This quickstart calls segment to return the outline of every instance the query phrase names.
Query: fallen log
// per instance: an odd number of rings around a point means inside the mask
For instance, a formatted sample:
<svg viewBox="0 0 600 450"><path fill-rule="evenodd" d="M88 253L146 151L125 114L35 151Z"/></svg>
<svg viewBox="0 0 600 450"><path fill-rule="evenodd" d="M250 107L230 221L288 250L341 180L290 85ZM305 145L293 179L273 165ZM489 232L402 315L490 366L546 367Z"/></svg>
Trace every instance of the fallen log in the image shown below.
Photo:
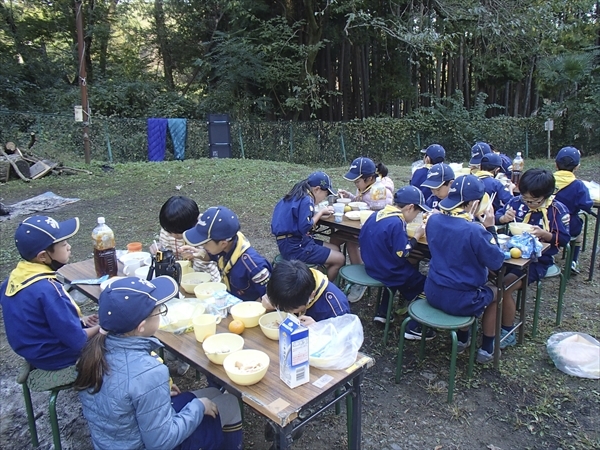
<svg viewBox="0 0 600 450"><path fill-rule="evenodd" d="M30 181L29 177L25 176L20 169L16 163L15 160L16 159L22 159L20 155L16 155L16 158L15 157L15 155L7 155L5 151L4 150L0 148L0 155L4 156L10 165L14 170L15 172L23 181L28 182ZM8 174L7 172L6 181L8 181ZM20 166L23 167L24 169L24 166Z"/></svg>

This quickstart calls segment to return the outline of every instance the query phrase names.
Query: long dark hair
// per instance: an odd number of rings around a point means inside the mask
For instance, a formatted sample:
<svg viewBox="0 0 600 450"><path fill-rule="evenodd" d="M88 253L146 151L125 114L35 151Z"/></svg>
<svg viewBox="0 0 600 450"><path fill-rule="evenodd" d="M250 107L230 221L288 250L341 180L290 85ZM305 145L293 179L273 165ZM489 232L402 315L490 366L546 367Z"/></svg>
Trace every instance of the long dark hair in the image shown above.
<svg viewBox="0 0 600 450"><path fill-rule="evenodd" d="M300 199L305 196L310 192L311 187L309 183L307 178L296 183L291 189L284 197L284 201L288 201L292 199Z"/></svg>
<svg viewBox="0 0 600 450"><path fill-rule="evenodd" d="M79 391L88 389L92 389L92 394L99 392L103 383L103 376L109 372L109 367L105 357L106 346L105 348L106 334L98 333L89 339L83 349L80 357L76 363L76 369L78 374L74 384L74 389Z"/></svg>
<svg viewBox="0 0 600 450"><path fill-rule="evenodd" d="M389 172L387 167L382 163L381 162L377 164L376 169L376 173L382 177L382 178L387 177L388 173Z"/></svg>

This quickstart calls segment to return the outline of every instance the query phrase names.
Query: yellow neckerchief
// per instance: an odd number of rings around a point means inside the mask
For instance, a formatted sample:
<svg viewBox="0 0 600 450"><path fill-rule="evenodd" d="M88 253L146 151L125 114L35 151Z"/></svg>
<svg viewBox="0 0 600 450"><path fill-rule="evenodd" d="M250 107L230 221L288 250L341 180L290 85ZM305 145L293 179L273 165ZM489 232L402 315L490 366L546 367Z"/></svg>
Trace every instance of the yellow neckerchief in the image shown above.
<svg viewBox="0 0 600 450"><path fill-rule="evenodd" d="M374 181L372 184L367 187L362 191L356 191L358 192L354 199L354 201L362 201L363 195L368 192L369 192L371 188L375 183Z"/></svg>
<svg viewBox="0 0 600 450"><path fill-rule="evenodd" d="M472 215L468 213L468 212L461 208L455 208L451 210L441 210L443 214L464 219L470 222L472 222Z"/></svg>
<svg viewBox="0 0 600 450"><path fill-rule="evenodd" d="M329 281L326 275L319 271L313 268L309 268L315 280L316 289L315 289L313 298L309 300L309 302L307 305L307 309L314 305L314 304L320 297L326 289Z"/></svg>
<svg viewBox="0 0 600 450"><path fill-rule="evenodd" d="M222 281L226 284L228 292L230 289L230 285L228 277L228 273L242 255L251 247L250 243L241 232L237 232L237 241L234 248L228 261L226 261L224 256L219 257L218 262L218 267L221 272L222 276Z"/></svg>
<svg viewBox="0 0 600 450"><path fill-rule="evenodd" d="M538 207L534 209L529 209L525 215L523 219L523 223L529 223L529 221L533 212L542 212L543 226L544 231L550 231L549 221L548 216L548 209L551 205L554 199L554 196L550 196L549 198Z"/></svg>
<svg viewBox="0 0 600 450"><path fill-rule="evenodd" d="M481 170L477 170L474 175L478 177L479 178L487 178L491 177L493 178L494 176L495 175L490 172Z"/></svg>
<svg viewBox="0 0 600 450"><path fill-rule="evenodd" d="M52 271L50 267L44 264L25 261L20 261L10 275L6 291L6 296L9 297L13 296L25 288L42 279L57 279L56 272ZM79 317L83 317L79 307L63 288L63 293L65 293L75 308Z"/></svg>
<svg viewBox="0 0 600 450"><path fill-rule="evenodd" d="M386 205L382 210L378 211L376 217L376 221L379 221L389 217L393 217L395 216L399 218L404 222L404 218L402 213L397 207L390 205Z"/></svg>
<svg viewBox="0 0 600 450"><path fill-rule="evenodd" d="M556 184L556 193L570 184L577 179L574 173L570 171L564 170L559 170L554 173L554 176Z"/></svg>

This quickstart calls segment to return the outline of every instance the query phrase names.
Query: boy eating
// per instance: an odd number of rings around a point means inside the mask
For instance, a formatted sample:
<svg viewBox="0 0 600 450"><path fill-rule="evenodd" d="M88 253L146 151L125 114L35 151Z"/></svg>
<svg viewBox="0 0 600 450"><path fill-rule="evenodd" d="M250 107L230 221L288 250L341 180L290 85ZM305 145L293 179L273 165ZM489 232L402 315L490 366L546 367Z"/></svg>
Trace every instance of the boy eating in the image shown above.
<svg viewBox="0 0 600 450"><path fill-rule="evenodd" d="M426 180L421 185L421 187L429 188L433 194L425 201L427 206L433 209L439 209L438 205L441 200L447 197L450 186L454 180L455 175L452 169L448 164L443 163L439 163L432 166L428 171Z"/></svg>

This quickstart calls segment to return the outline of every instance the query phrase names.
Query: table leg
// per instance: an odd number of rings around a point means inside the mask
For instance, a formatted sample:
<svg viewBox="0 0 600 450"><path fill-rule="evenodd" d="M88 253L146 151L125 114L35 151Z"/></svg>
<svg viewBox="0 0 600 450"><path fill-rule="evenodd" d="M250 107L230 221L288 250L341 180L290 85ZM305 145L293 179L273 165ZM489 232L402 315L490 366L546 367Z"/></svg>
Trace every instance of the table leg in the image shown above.
<svg viewBox="0 0 600 450"><path fill-rule="evenodd" d="M352 404L352 410L348 412L351 416L352 427L351 428L351 432L348 437L348 446L349 450L359 450L361 447L361 426L362 406L361 385L363 377L362 370L352 381L353 387Z"/></svg>
<svg viewBox="0 0 600 450"><path fill-rule="evenodd" d="M592 213L596 220L594 231L594 236L590 262L589 277L587 281L592 281L595 266L595 262L597 251L599 235L600 225L599 217L600 215L600 205L596 207L596 214Z"/></svg>
<svg viewBox="0 0 600 450"><path fill-rule="evenodd" d="M523 344L524 340L525 323L526 307L527 291L529 275L529 264L523 267L524 272L524 276L521 282L521 291L520 320L520 326L518 340L518 344Z"/></svg>
<svg viewBox="0 0 600 450"><path fill-rule="evenodd" d="M499 369L500 348L501 332L502 315L503 305L504 283L504 278L506 270L506 266L504 264L499 271L497 277L497 290L498 288L496 303L496 322L494 344L494 353L493 366L495 370Z"/></svg>

